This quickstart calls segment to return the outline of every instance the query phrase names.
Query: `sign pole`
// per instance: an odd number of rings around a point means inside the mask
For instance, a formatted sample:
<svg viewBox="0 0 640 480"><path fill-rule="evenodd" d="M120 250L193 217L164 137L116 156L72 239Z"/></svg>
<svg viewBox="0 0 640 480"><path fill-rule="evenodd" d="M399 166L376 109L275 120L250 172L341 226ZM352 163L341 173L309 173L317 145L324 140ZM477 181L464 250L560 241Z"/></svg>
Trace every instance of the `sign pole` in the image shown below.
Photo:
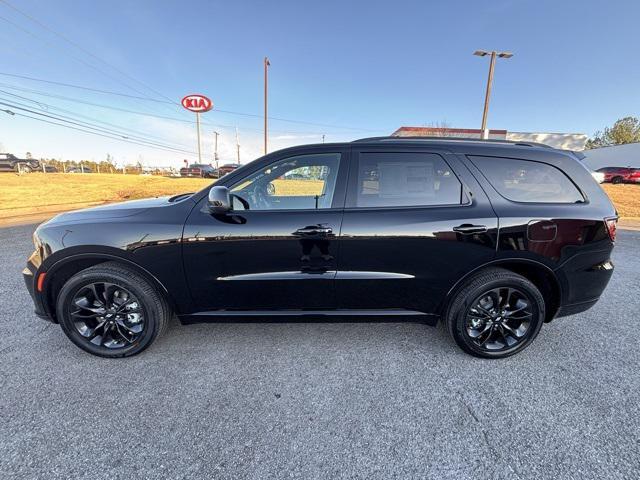
<svg viewBox="0 0 640 480"><path fill-rule="evenodd" d="M198 160L199 164L202 164L201 151L201 142L200 121L200 113L196 111L197 136L198 150Z"/></svg>
<svg viewBox="0 0 640 480"><path fill-rule="evenodd" d="M213 108L213 102L206 96L198 94L192 94L184 97L181 102L182 106L189 111L196 113L196 120L198 151L198 160L199 164L202 164L201 135L200 118L200 114L208 111Z"/></svg>

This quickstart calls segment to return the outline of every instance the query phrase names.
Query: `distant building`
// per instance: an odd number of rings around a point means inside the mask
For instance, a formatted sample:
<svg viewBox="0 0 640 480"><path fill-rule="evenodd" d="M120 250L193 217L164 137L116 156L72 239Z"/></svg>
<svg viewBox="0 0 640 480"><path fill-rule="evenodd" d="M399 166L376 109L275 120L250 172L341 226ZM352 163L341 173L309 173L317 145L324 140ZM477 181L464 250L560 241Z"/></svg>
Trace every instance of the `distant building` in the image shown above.
<svg viewBox="0 0 640 480"><path fill-rule="evenodd" d="M640 168L640 143L631 143L629 144L617 145L588 150L583 151L585 157L583 162L594 170L605 167L629 167Z"/></svg>
<svg viewBox="0 0 640 480"><path fill-rule="evenodd" d="M556 148L568 150L579 151L584 150L585 145L588 138L587 135L578 133L543 133L521 132L510 132L506 130L489 130L489 139L500 139L504 140L542 143ZM481 138L481 129L469 129L438 127L407 127L403 126L392 133L392 136L404 137L417 136L459 137L472 138Z"/></svg>

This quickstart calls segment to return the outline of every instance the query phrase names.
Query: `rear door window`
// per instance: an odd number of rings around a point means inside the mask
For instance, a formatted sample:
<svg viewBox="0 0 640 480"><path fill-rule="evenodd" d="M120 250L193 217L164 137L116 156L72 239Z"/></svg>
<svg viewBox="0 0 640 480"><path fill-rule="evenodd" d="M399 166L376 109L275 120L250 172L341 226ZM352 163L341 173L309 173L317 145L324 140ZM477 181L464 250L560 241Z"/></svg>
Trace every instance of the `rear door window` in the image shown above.
<svg viewBox="0 0 640 480"><path fill-rule="evenodd" d="M468 156L500 195L509 200L517 202L534 203L574 203L584 201L584 197L575 185L563 171L551 165L535 161L498 157Z"/></svg>
<svg viewBox="0 0 640 480"><path fill-rule="evenodd" d="M420 152L360 152L356 162L356 171L351 174L356 179L350 183L348 207L402 207L448 205L460 205L464 197L461 183L448 165L440 155Z"/></svg>

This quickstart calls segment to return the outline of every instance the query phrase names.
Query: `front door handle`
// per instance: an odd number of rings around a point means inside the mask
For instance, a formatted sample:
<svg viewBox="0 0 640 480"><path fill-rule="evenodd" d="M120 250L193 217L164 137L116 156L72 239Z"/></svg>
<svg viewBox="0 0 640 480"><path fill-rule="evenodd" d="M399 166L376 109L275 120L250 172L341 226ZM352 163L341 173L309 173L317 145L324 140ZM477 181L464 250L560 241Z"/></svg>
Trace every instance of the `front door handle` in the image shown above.
<svg viewBox="0 0 640 480"><path fill-rule="evenodd" d="M465 234L471 234L484 233L487 231L487 227L483 225L478 225L464 224L453 228L453 231L458 233Z"/></svg>
<svg viewBox="0 0 640 480"><path fill-rule="evenodd" d="M332 227L313 226L315 227L306 227L296 230L295 234L300 235L318 235L322 234L324 235L333 233Z"/></svg>

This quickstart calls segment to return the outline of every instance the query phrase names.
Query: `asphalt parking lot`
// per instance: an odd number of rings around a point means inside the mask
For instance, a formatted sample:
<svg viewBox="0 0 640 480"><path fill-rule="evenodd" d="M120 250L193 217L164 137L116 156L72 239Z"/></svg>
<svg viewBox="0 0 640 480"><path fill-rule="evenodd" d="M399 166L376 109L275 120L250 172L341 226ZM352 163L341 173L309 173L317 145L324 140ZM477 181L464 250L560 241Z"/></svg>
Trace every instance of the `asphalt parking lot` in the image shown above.
<svg viewBox="0 0 640 480"><path fill-rule="evenodd" d="M640 357L639 352L640 232L620 231L614 258L617 270L602 300L591 311L546 325L535 343L521 354L502 361L487 361L469 357L456 348L443 329L408 323L230 323L174 327L141 356L117 361L94 358L70 344L58 326L37 319L19 273L31 249L32 226L0 228L0 479L113 478L415 478L628 479L640 477Z"/></svg>

